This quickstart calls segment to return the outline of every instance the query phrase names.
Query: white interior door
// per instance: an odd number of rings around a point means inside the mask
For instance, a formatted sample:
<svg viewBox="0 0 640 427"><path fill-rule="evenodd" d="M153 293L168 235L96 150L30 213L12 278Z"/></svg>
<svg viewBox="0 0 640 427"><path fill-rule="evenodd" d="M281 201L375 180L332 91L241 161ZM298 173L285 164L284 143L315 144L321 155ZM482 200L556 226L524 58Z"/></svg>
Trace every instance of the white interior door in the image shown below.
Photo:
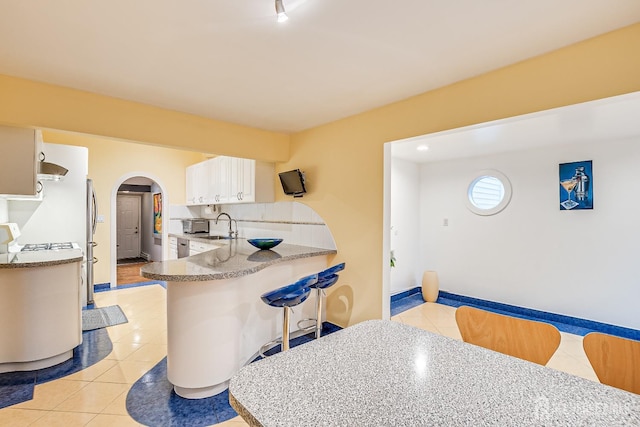
<svg viewBox="0 0 640 427"><path fill-rule="evenodd" d="M140 230L141 200L140 196L134 195L117 195L117 259L134 258L140 256Z"/></svg>

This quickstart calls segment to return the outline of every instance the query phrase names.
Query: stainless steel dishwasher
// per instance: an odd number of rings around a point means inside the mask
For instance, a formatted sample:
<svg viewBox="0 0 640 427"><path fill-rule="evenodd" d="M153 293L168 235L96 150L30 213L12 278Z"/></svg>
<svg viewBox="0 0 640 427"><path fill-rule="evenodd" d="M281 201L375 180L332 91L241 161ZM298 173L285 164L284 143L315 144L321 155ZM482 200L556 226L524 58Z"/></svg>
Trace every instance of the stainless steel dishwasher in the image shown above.
<svg viewBox="0 0 640 427"><path fill-rule="evenodd" d="M181 238L177 238L177 255L178 259L186 257L190 256L189 255L189 240L187 239Z"/></svg>

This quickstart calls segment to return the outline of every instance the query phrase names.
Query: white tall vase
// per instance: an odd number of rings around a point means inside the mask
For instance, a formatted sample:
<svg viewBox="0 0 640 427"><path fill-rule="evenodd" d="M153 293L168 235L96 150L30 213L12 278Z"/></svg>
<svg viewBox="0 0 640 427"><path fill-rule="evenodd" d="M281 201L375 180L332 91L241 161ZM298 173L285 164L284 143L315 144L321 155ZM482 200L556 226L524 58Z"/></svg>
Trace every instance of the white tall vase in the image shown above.
<svg viewBox="0 0 640 427"><path fill-rule="evenodd" d="M438 276L436 271L425 271L423 275L422 282L422 291L423 299L428 302L436 302L439 292L439 283Z"/></svg>

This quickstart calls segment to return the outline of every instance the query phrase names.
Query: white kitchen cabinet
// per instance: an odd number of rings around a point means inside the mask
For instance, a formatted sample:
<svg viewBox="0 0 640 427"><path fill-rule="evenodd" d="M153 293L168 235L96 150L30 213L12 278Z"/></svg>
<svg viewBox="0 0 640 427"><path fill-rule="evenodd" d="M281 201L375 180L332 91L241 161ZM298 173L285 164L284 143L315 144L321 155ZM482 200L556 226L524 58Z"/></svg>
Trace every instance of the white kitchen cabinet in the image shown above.
<svg viewBox="0 0 640 427"><path fill-rule="evenodd" d="M222 156L194 165L187 168L187 205L215 204L264 203L274 201L274 183L275 169L273 163L259 162L252 159L247 159Z"/></svg>
<svg viewBox="0 0 640 427"><path fill-rule="evenodd" d="M210 244L192 240L189 240L189 256L216 249L220 247L220 245Z"/></svg>
<svg viewBox="0 0 640 427"><path fill-rule="evenodd" d="M42 143L39 132L34 129L0 126L0 152L7 154L0 156L0 195L4 195L10 199L14 196L21 198L25 196L30 197L39 197L42 191L42 184L38 182L37 177L39 158Z"/></svg>
<svg viewBox="0 0 640 427"><path fill-rule="evenodd" d="M178 259L177 244L177 238L170 235L169 240L169 258L170 260L174 260Z"/></svg>
<svg viewBox="0 0 640 427"><path fill-rule="evenodd" d="M186 205L194 205L197 198L195 191L195 177L196 165L186 167Z"/></svg>
<svg viewBox="0 0 640 427"><path fill-rule="evenodd" d="M231 175L230 184L230 201L237 203L255 202L255 175L256 161L251 159L231 158L231 166L230 171Z"/></svg>
<svg viewBox="0 0 640 427"><path fill-rule="evenodd" d="M211 160L188 166L186 172L186 193L187 205L194 205L213 204L213 192L210 184L211 178Z"/></svg>
<svg viewBox="0 0 640 427"><path fill-rule="evenodd" d="M212 159L210 164L211 170L210 175L211 177L210 184L212 188L213 198L213 204L222 204L230 202L230 180L231 178L229 157L222 156Z"/></svg>
<svg viewBox="0 0 640 427"><path fill-rule="evenodd" d="M212 163L214 180L212 183L215 189L215 194L214 201L216 204L241 203L243 199L244 190L249 190L248 193L252 194L251 188L254 160L222 156L213 159ZM250 198L246 201L255 201Z"/></svg>
<svg viewBox="0 0 640 427"><path fill-rule="evenodd" d="M238 180L237 188L239 193L239 198L235 203L269 203L275 200L274 186L275 168L273 163L262 162L246 159L240 159L244 162L239 165L235 175Z"/></svg>

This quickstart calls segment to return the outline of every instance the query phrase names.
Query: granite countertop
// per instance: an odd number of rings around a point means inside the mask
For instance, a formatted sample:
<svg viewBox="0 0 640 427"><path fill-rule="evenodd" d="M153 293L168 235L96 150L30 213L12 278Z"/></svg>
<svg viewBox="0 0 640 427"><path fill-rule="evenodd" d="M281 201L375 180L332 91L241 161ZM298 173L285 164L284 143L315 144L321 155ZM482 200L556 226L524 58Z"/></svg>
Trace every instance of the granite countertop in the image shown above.
<svg viewBox="0 0 640 427"><path fill-rule="evenodd" d="M364 322L244 367L231 379L229 393L230 404L252 426L509 426L571 425L596 426L640 425L640 396L595 382L392 321L373 320Z"/></svg>
<svg viewBox="0 0 640 427"><path fill-rule="evenodd" d="M244 239L225 239L209 241L211 244L224 245L216 249L184 258L148 264L141 268L141 276L154 280L181 282L203 281L225 279L249 275L274 264L297 259L325 255L336 254L337 250L286 244L282 243L270 250L259 250L251 245Z"/></svg>
<svg viewBox="0 0 640 427"><path fill-rule="evenodd" d="M44 267L75 262L83 260L83 254L81 249L61 249L57 250L28 251L22 252L0 254L0 269L5 268L21 268Z"/></svg>

